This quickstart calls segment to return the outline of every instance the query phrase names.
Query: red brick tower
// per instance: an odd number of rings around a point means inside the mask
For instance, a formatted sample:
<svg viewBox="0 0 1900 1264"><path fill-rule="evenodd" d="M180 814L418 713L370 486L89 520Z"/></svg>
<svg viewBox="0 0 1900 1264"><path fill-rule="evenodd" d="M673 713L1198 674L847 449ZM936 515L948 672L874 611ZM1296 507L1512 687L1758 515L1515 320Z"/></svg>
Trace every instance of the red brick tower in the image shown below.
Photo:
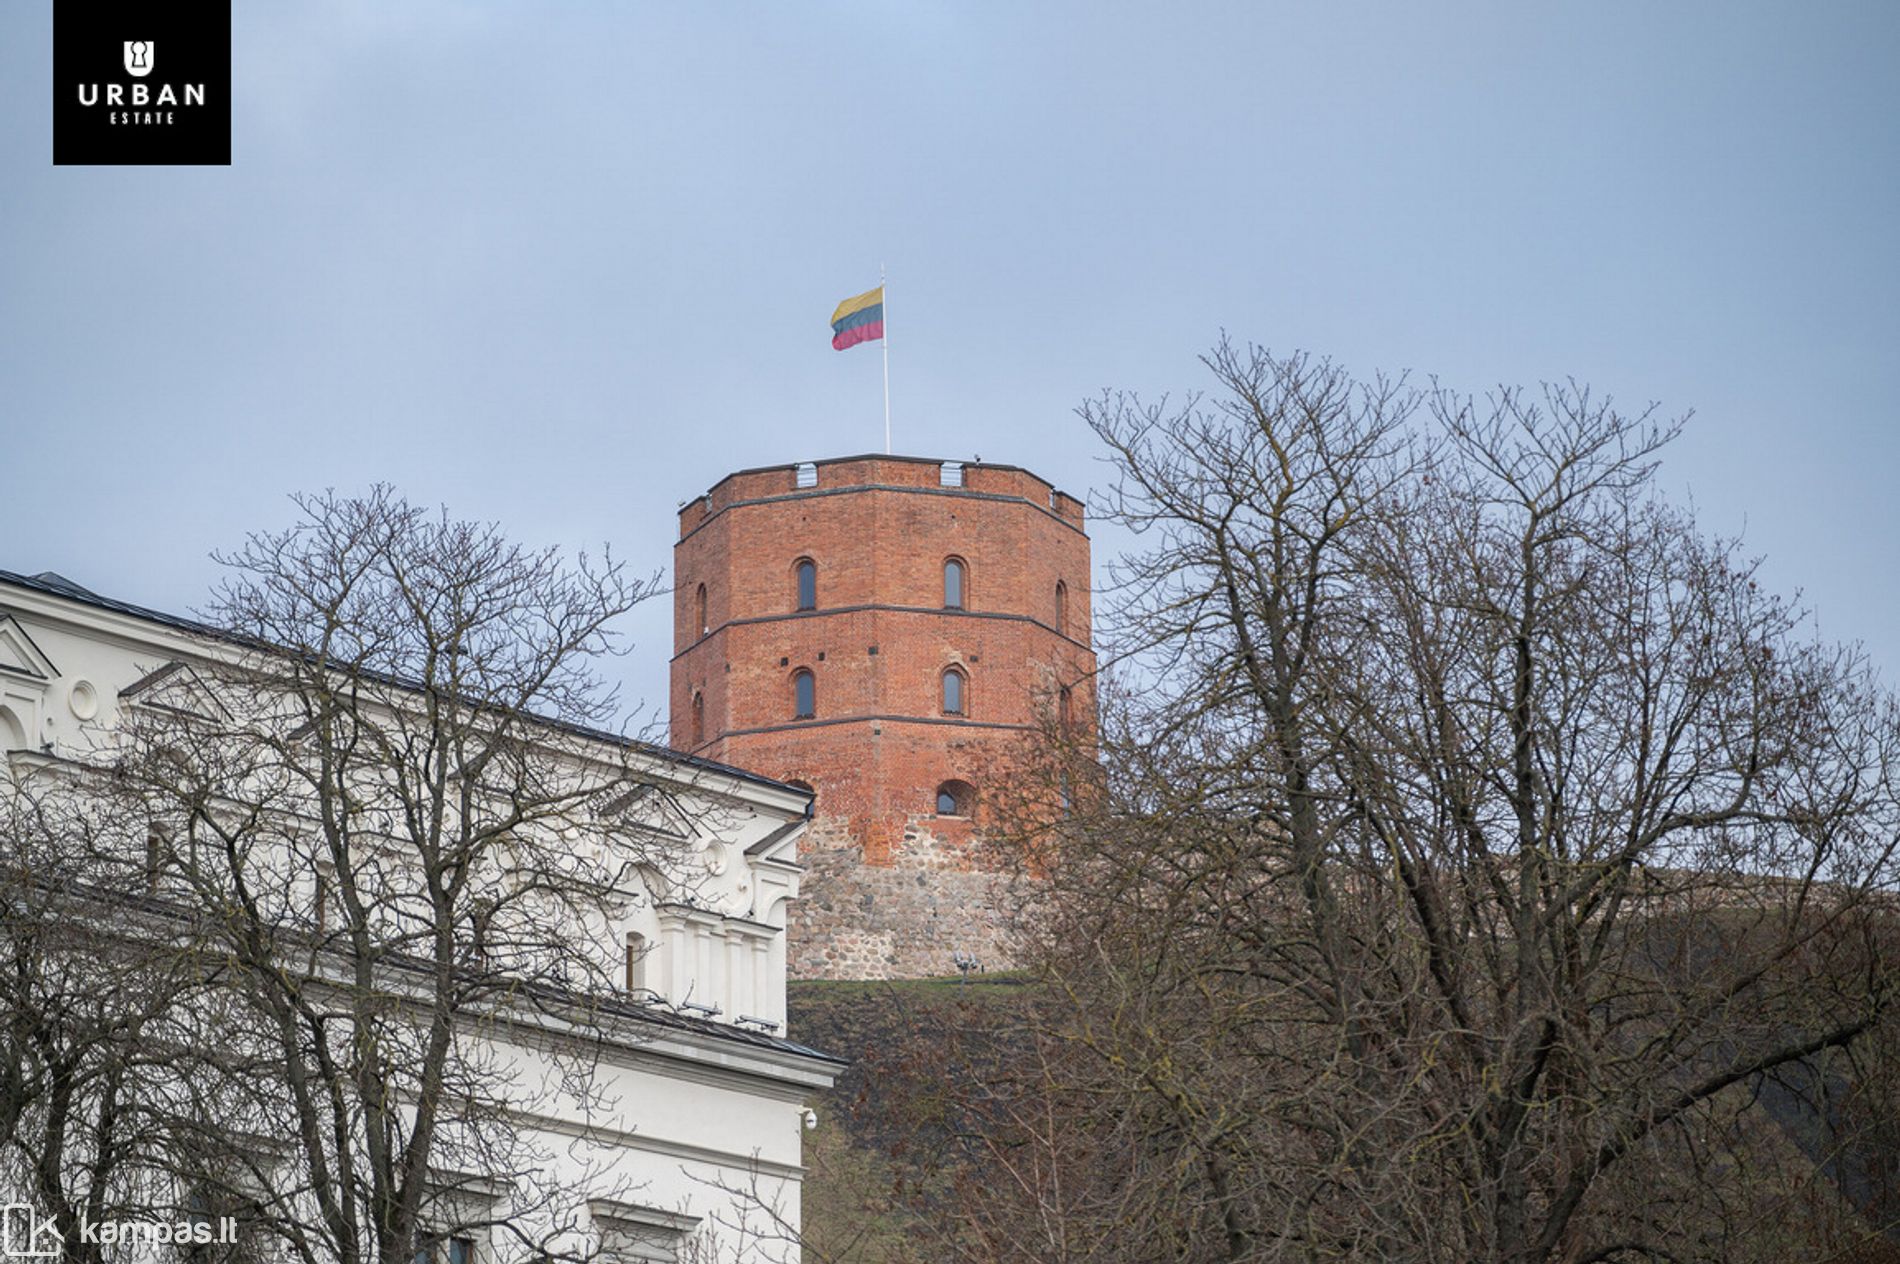
<svg viewBox="0 0 1900 1264"><path fill-rule="evenodd" d="M991 883L973 847L985 795L1046 706L1092 715L1088 542L1081 503L1023 469L1002 465L866 456L735 472L683 507L675 554L676 650L671 673L671 734L674 747L813 787L818 801L806 859L812 870L792 933L792 970L808 977L883 977L946 973L956 948L1002 964Z"/></svg>

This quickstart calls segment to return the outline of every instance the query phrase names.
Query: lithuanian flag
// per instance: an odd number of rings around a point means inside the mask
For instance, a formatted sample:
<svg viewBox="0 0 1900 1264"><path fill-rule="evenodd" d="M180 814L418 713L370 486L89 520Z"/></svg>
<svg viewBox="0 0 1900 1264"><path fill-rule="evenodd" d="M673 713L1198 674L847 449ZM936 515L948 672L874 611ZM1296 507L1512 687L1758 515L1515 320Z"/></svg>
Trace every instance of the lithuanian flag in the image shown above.
<svg viewBox="0 0 1900 1264"><path fill-rule="evenodd" d="M882 285L874 289L841 302L834 311L831 323L834 333L832 344L834 349L843 350L863 342L881 339L883 335L884 290Z"/></svg>

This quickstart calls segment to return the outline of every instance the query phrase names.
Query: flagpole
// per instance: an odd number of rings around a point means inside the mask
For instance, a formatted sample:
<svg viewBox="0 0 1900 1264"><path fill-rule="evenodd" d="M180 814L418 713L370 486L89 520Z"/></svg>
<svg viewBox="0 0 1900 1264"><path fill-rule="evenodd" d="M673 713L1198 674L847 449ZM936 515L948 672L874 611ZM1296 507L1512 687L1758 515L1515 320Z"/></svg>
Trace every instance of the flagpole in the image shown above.
<svg viewBox="0 0 1900 1264"><path fill-rule="evenodd" d="M883 304L883 336L880 340L883 352L884 399L886 454L890 455L892 451L890 413L889 376L888 365L889 328L888 311L888 292L884 266L880 263L880 287Z"/></svg>

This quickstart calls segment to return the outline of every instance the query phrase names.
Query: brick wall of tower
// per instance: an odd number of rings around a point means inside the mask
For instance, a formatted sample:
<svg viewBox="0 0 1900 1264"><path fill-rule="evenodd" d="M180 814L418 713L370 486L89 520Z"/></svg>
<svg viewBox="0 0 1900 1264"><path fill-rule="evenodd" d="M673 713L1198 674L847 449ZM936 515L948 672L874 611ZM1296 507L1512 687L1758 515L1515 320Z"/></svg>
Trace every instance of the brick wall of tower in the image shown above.
<svg viewBox="0 0 1900 1264"><path fill-rule="evenodd" d="M963 465L960 486L946 486L939 462L862 456L806 467L777 467L734 474L682 509L675 557L676 649L670 685L673 745L816 789L817 803L805 859L812 868L791 944L794 973L830 977L877 977L945 973L957 947L1000 965L1008 956L996 912L999 900L978 829L964 817L936 815L936 790L946 780L969 782L979 793L995 789L1060 686L1069 686L1071 715L1092 716L1088 545L1081 504L1025 470L999 465ZM964 609L944 609L943 564L953 556L967 565ZM941 675L953 666L969 680L963 716L941 710ZM817 609L797 611L795 565L806 557L817 565ZM792 679L800 668L814 673L816 717L795 719Z"/></svg>

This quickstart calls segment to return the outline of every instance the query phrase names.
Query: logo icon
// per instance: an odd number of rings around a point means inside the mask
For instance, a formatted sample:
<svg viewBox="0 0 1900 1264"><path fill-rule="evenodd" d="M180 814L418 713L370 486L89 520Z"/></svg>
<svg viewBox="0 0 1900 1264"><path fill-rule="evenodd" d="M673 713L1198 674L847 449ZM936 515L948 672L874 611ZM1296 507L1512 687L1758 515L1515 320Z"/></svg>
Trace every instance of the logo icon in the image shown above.
<svg viewBox="0 0 1900 1264"><path fill-rule="evenodd" d="M53 5L52 88L53 161L55 165L229 165L231 161L231 0L193 0L189 3L155 3L151 0L61 0ZM161 42L166 50L162 67L155 54Z"/></svg>
<svg viewBox="0 0 1900 1264"><path fill-rule="evenodd" d="M63 1253L63 1238L53 1221L40 1219L31 1204L13 1203L0 1208L0 1256L15 1259L58 1259Z"/></svg>

